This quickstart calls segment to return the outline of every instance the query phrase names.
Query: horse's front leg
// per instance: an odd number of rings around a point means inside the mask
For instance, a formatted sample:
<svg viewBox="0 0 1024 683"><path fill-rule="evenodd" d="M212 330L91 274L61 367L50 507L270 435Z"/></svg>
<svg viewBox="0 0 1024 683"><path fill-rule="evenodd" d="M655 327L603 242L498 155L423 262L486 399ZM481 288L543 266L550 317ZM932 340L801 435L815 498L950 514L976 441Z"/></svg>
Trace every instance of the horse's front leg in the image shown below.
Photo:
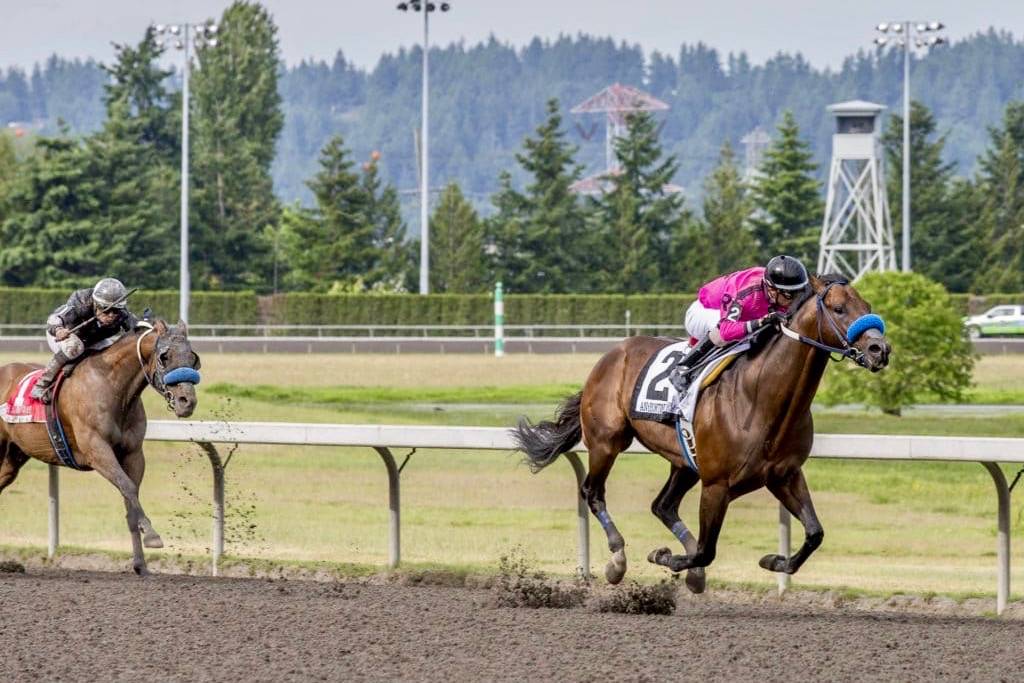
<svg viewBox="0 0 1024 683"><path fill-rule="evenodd" d="M117 488L123 497L126 510L126 518L132 542L134 571L141 576L148 574L139 533L144 533L146 547L162 547L162 540L153 532L152 527L142 508L138 498L139 486L144 468L140 450L137 458L129 456L125 459L125 466L132 470L134 477L128 475L117 459L111 447L104 441L95 439L81 450L87 457L85 464L89 465Z"/></svg>
<svg viewBox="0 0 1024 683"><path fill-rule="evenodd" d="M796 469L784 478L768 482L767 487L792 515L798 518L805 530L805 539L799 550L789 558L776 554L765 555L758 563L761 567L770 571L791 574L795 573L815 550L822 544L824 531L818 519L801 469Z"/></svg>

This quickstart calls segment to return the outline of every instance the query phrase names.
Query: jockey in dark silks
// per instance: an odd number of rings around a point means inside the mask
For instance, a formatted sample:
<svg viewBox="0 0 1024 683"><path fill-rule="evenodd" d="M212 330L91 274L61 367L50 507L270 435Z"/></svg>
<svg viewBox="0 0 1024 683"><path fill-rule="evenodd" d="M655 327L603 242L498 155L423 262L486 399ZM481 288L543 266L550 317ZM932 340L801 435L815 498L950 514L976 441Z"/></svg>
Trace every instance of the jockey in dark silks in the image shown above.
<svg viewBox="0 0 1024 683"><path fill-rule="evenodd" d="M755 267L725 275L705 284L699 291L698 298L686 311L684 325L691 338L691 350L679 363L669 378L679 392L684 392L691 379L691 372L713 349L738 340L765 326L781 322L791 303L808 285L808 274L801 262L793 257L781 255L772 258L765 267Z"/></svg>
<svg viewBox="0 0 1024 683"><path fill-rule="evenodd" d="M101 350L110 346L125 332L134 329L138 320L127 308L127 300L129 293L119 279L105 278L97 283L94 287L73 292L66 303L56 309L47 320L47 342L54 355L47 365L45 371L36 383L31 396L49 404L51 399L50 388L60 370L87 350Z"/></svg>

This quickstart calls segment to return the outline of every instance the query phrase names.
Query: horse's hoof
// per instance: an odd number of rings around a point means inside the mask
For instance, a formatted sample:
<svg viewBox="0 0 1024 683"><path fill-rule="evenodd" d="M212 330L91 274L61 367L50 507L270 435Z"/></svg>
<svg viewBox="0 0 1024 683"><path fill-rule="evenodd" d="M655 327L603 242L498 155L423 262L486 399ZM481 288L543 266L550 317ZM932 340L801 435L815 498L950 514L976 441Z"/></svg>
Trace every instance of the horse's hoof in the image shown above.
<svg viewBox="0 0 1024 683"><path fill-rule="evenodd" d="M666 547L663 547L650 552L647 559L651 563L659 565L666 566L672 556L672 553L670 549Z"/></svg>
<svg viewBox="0 0 1024 683"><path fill-rule="evenodd" d="M613 585L618 584L623 578L627 569L627 562L624 550L620 549L614 553L605 568L605 575L608 582Z"/></svg>
<svg viewBox="0 0 1024 683"><path fill-rule="evenodd" d="M704 592L706 588L706 573L703 567L688 569L685 580L685 583L690 592L696 594L700 594Z"/></svg>
<svg viewBox="0 0 1024 683"><path fill-rule="evenodd" d="M143 539L144 547L153 549L158 548L163 548L164 546L162 539L156 532L150 532L145 535Z"/></svg>
<svg viewBox="0 0 1024 683"><path fill-rule="evenodd" d="M777 554L769 554L761 558L759 562L759 566L771 572L786 572L787 558Z"/></svg>
<svg viewBox="0 0 1024 683"><path fill-rule="evenodd" d="M141 577L146 577L150 575L148 568L144 565L133 565L133 569L136 574Z"/></svg>

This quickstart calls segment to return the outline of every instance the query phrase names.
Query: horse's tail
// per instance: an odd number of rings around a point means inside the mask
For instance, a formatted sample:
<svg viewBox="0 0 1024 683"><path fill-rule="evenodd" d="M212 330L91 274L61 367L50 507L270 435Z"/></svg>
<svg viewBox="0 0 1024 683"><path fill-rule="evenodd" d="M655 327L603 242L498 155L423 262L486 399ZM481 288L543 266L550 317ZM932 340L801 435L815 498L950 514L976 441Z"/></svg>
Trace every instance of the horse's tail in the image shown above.
<svg viewBox="0 0 1024 683"><path fill-rule="evenodd" d="M511 430L513 439L517 445L517 449L523 452L526 456L525 460L531 471L535 473L547 466L561 454L569 451L580 441L582 433L580 418L580 410L582 391L568 398L557 408L555 421L542 421L533 426L526 417L521 418L517 426Z"/></svg>

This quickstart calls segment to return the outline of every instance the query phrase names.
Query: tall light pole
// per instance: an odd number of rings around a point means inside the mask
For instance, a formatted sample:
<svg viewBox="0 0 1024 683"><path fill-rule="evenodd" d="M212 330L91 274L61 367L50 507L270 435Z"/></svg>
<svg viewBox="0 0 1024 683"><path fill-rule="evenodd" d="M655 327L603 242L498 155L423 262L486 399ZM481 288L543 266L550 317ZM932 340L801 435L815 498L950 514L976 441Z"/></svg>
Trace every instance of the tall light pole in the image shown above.
<svg viewBox="0 0 1024 683"><path fill-rule="evenodd" d="M186 23L154 26L158 38L157 45L163 48L166 38L175 48L184 52L182 103L181 191L181 207L179 305L179 318L187 323L190 300L189 243L189 80L191 65L190 49L193 45L199 49L205 46L216 47L217 43L218 25L208 22L198 24Z"/></svg>
<svg viewBox="0 0 1024 683"><path fill-rule="evenodd" d="M427 0L410 2L401 2L396 6L399 11L406 12L410 10L423 13L422 89L421 98L422 102L421 117L421 188L420 210L421 218L421 235L419 293L424 295L429 293L429 178L428 155L429 74L428 58L429 52L429 14L438 9L443 12L450 11L450 5L447 1L436 4Z"/></svg>
<svg viewBox="0 0 1024 683"><path fill-rule="evenodd" d="M946 42L945 38L934 33L946 27L941 21L921 22L902 21L879 23L875 29L882 34L873 41L881 47L891 44L901 48L903 52L903 123L902 214L902 272L911 272L911 262L910 235L911 229L910 212L911 200L910 177L910 159L911 155L910 140L911 115L910 110L910 55L913 47L923 48L937 45Z"/></svg>

